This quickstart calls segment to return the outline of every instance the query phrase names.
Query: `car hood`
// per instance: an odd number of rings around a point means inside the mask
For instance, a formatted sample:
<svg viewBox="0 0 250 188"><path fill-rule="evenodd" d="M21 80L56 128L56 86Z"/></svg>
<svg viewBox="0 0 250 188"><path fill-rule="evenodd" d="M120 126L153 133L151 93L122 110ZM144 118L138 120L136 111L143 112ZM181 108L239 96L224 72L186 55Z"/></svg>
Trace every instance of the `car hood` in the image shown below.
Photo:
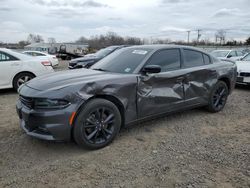
<svg viewBox="0 0 250 188"><path fill-rule="evenodd" d="M82 62L95 60L99 58L99 57L92 55L90 56L86 56L79 58L77 58L70 61L73 63Z"/></svg>
<svg viewBox="0 0 250 188"><path fill-rule="evenodd" d="M250 62L242 61L237 61L236 63L238 72L250 72Z"/></svg>
<svg viewBox="0 0 250 188"><path fill-rule="evenodd" d="M124 74L114 73L99 71L88 69L77 69L79 70L74 70L62 71L42 76L36 78L26 83L27 86L36 90L42 91L49 90L57 90L76 85L83 85L86 83L94 83L101 82L106 84L114 82L118 79L121 79L127 76Z"/></svg>

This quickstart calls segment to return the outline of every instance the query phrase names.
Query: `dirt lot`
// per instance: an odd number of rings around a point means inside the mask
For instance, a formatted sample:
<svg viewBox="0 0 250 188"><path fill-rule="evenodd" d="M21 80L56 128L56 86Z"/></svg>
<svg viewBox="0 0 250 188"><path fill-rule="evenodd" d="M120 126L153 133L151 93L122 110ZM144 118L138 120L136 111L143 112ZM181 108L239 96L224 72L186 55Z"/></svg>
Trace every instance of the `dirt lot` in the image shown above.
<svg viewBox="0 0 250 188"><path fill-rule="evenodd" d="M192 110L175 114L159 119L128 128L123 130L111 145L103 149L95 151L89 151L78 148L75 143L59 143L42 141L26 136L19 127L18 120L15 110L15 105L18 95L12 90L0 90L0 187L171 187L216 187L220 188L227 187L250 187L250 87L238 87L230 97L224 111L216 114L209 113L203 109Z"/></svg>

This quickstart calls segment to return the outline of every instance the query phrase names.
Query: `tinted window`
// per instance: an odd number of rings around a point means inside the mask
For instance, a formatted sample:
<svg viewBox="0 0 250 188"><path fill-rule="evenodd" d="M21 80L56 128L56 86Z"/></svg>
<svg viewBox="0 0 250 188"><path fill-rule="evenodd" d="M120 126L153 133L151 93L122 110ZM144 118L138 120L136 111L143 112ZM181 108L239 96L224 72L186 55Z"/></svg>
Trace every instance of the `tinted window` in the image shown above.
<svg viewBox="0 0 250 188"><path fill-rule="evenodd" d="M45 56L45 55L40 53L34 52L34 56Z"/></svg>
<svg viewBox="0 0 250 188"><path fill-rule="evenodd" d="M0 52L0 61L7 61L18 60L16 58L3 52Z"/></svg>
<svg viewBox="0 0 250 188"><path fill-rule="evenodd" d="M151 50L150 49L136 48L122 48L124 49L117 50L104 58L97 63L92 66L91 69L101 69L105 71L120 73L124 73L129 74L134 72L135 70L142 62L147 56L148 54Z"/></svg>
<svg viewBox="0 0 250 188"><path fill-rule="evenodd" d="M184 49L184 67L192 67L204 65L203 60L203 58L202 53L197 51Z"/></svg>
<svg viewBox="0 0 250 188"><path fill-rule="evenodd" d="M163 50L155 52L152 56L147 64L148 65L159 65L161 68L161 72L167 72L165 71L175 70L180 68L180 51L177 49L169 49L167 50Z"/></svg>
<svg viewBox="0 0 250 188"><path fill-rule="evenodd" d="M210 64L210 57L208 55L204 54L203 55L205 65L206 64Z"/></svg>

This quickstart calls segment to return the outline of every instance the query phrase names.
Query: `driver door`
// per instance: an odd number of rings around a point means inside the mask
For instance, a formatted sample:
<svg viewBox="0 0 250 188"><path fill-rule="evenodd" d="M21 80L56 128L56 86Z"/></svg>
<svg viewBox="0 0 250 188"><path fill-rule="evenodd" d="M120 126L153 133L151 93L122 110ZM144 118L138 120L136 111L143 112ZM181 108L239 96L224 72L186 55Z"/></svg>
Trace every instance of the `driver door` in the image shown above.
<svg viewBox="0 0 250 188"><path fill-rule="evenodd" d="M138 117L139 119L154 115L161 114L171 111L174 111L178 109L183 105L184 101L184 93L183 82L185 78L184 74L180 68L181 64L181 56L180 49L176 48L177 49L166 49L155 52L148 61L145 65L159 65L161 68L161 73L140 75L138 78L137 106L138 108Z"/></svg>

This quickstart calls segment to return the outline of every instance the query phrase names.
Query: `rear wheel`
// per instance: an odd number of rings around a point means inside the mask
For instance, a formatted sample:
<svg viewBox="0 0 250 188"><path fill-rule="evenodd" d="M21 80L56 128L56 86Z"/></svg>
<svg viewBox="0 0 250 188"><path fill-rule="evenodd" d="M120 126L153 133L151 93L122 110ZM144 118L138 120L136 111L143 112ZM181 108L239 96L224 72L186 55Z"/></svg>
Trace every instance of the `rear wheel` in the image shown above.
<svg viewBox="0 0 250 188"><path fill-rule="evenodd" d="M224 107L226 103L228 96L229 92L228 87L226 83L222 81L218 81L214 87L210 95L209 101L208 110L212 112L217 112L221 111Z"/></svg>
<svg viewBox="0 0 250 188"><path fill-rule="evenodd" d="M16 75L13 81L13 88L16 90L23 84L28 81L34 78L35 76L33 74L24 72L25 73L21 73L17 75Z"/></svg>
<svg viewBox="0 0 250 188"><path fill-rule="evenodd" d="M74 138L77 144L83 147L91 149L98 149L107 146L115 137L118 133L120 129L121 125L121 117L120 113L118 109L112 102L102 99L94 99L87 103L76 118L75 125L73 132Z"/></svg>

